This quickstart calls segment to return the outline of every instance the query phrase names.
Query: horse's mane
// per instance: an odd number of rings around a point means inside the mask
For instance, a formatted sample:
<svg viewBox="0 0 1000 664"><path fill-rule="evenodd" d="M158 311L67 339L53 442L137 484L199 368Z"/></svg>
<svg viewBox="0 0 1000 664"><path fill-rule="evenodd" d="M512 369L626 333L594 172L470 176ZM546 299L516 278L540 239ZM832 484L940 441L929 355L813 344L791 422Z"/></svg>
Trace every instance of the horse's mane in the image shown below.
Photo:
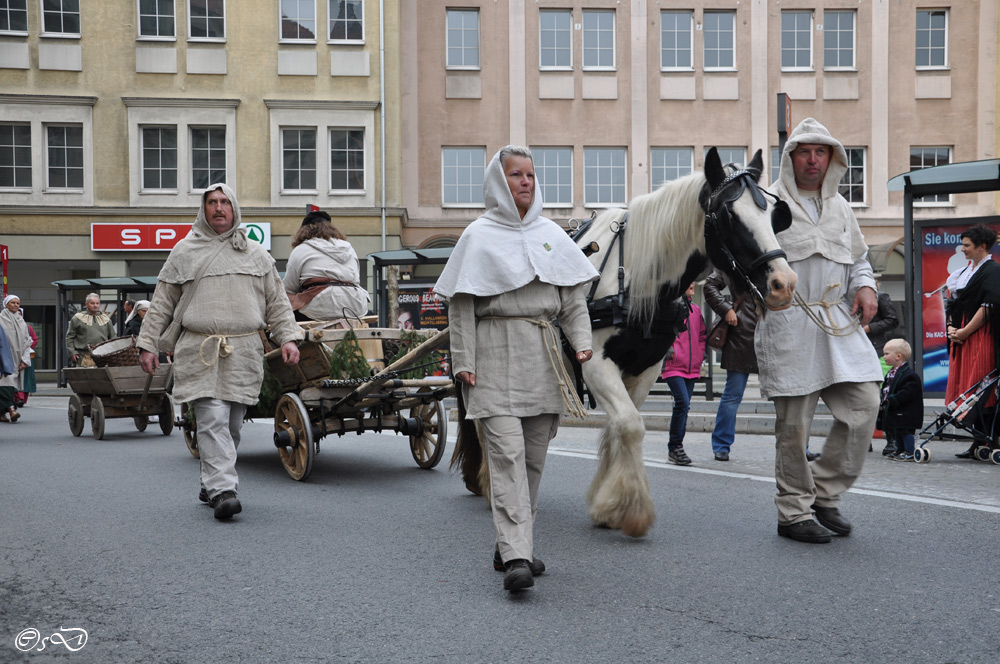
<svg viewBox="0 0 1000 664"><path fill-rule="evenodd" d="M703 172L696 172L665 184L653 192L636 197L629 204L629 218L625 235L625 262L628 267L629 277L630 317L647 320L655 310L661 286L667 282L680 280L688 264L689 257L697 250L704 254L704 212L699 202L699 197L706 182ZM682 292L689 284L681 284Z"/></svg>

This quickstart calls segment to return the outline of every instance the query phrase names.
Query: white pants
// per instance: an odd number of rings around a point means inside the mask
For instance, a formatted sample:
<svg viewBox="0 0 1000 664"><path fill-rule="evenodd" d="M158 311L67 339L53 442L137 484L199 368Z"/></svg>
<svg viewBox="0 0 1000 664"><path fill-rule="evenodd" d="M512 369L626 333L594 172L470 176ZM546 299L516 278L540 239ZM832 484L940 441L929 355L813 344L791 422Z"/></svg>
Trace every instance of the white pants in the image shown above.
<svg viewBox="0 0 1000 664"><path fill-rule="evenodd" d="M480 421L485 440L491 483L491 505L496 534L496 543L502 559L506 561L517 559L533 560L533 524L538 504L538 490L545 462L548 445L558 430L559 416L554 413L522 418L506 416L484 418Z"/></svg>
<svg viewBox="0 0 1000 664"><path fill-rule="evenodd" d="M237 450L240 440L240 432L247 406L243 404L211 398L201 398L193 402L197 431L197 442L200 456L201 484L211 498L224 491L236 491L238 487L238 478L236 470Z"/></svg>

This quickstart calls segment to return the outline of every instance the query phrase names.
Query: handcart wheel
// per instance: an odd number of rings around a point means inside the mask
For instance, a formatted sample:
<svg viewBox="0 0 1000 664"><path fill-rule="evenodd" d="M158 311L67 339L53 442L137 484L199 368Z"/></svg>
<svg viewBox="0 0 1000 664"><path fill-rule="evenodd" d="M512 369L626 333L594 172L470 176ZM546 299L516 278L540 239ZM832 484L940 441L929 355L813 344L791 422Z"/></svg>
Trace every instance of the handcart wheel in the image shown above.
<svg viewBox="0 0 1000 664"><path fill-rule="evenodd" d="M436 400L430 403L414 406L410 411L410 417L422 419L422 432L420 436L410 436L411 453L419 467L427 469L433 468L440 462L446 446L447 438L447 418L441 401ZM423 387L418 390L417 394L431 391L430 387Z"/></svg>
<svg viewBox="0 0 1000 664"><path fill-rule="evenodd" d="M90 416L93 435L96 440L102 440L105 432L105 412L102 400L98 396L94 396L91 402L91 411Z"/></svg>
<svg viewBox="0 0 1000 664"><path fill-rule="evenodd" d="M160 409L158 414L159 424L162 433L166 436L172 433L174 426L174 405L171 398L168 394L164 394L160 405Z"/></svg>
<svg viewBox="0 0 1000 664"><path fill-rule="evenodd" d="M68 419L71 432L76 437L80 436L83 430L84 424L84 410L82 402L78 395L74 394L69 398L68 415Z"/></svg>
<svg viewBox="0 0 1000 664"><path fill-rule="evenodd" d="M310 419L304 404L296 394L287 393L281 396L276 406L274 442L286 470L293 479L300 481L307 479L311 472L315 453Z"/></svg>
<svg viewBox="0 0 1000 664"><path fill-rule="evenodd" d="M193 407L186 402L181 404L181 413L179 425L182 429L185 445L194 458L199 459L200 455L197 442L197 435L195 415Z"/></svg>
<svg viewBox="0 0 1000 664"><path fill-rule="evenodd" d="M921 464L930 462L930 454L929 450L919 447L914 450L914 459L916 463L921 463Z"/></svg>
<svg viewBox="0 0 1000 664"><path fill-rule="evenodd" d="M149 424L149 416L134 416L133 419L136 429L140 432L144 432Z"/></svg>
<svg viewBox="0 0 1000 664"><path fill-rule="evenodd" d="M1000 449L995 449L991 451L990 460L995 464L1000 465Z"/></svg>
<svg viewBox="0 0 1000 664"><path fill-rule="evenodd" d="M976 459L983 461L989 461L991 452L990 448L986 445L977 446L974 452Z"/></svg>

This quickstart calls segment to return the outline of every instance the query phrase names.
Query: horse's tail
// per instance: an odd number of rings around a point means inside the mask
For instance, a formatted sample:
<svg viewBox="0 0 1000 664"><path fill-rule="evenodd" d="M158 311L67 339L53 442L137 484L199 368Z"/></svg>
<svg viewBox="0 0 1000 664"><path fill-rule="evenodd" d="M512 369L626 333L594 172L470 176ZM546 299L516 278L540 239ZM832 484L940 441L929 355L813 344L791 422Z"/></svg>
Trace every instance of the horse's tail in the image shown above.
<svg viewBox="0 0 1000 664"><path fill-rule="evenodd" d="M463 391L459 384L456 394L458 409L458 419L459 427L454 451L450 464L451 470L460 467L463 480L468 490L476 495L483 496L483 490L480 480L480 469L484 461L482 448L474 421L466 418L466 409L463 395Z"/></svg>

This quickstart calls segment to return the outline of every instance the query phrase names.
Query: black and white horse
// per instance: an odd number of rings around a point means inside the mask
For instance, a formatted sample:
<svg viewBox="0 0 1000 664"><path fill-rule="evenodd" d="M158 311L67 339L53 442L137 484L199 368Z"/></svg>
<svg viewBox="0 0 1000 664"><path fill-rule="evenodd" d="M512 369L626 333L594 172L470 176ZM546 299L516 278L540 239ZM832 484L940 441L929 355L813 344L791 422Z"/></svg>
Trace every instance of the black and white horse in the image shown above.
<svg viewBox="0 0 1000 664"><path fill-rule="evenodd" d="M749 292L762 310L782 308L791 304L796 281L774 234L790 226L788 205L757 187L763 166L759 150L745 170L723 165L714 147L706 155L705 170L668 183L651 193L634 198L627 209L605 210L575 236L577 243L595 250L589 257L602 274L591 290L594 358L581 366L586 387L609 416L601 435L598 470L587 495L590 517L596 524L618 529L631 536L643 536L656 518L641 452L645 429L639 409L659 374L662 362L688 314L679 298L689 285L713 265L725 273L734 293ZM488 482L485 461L474 428L467 423L461 427L453 464L461 464L466 485L474 493L482 493Z"/></svg>

